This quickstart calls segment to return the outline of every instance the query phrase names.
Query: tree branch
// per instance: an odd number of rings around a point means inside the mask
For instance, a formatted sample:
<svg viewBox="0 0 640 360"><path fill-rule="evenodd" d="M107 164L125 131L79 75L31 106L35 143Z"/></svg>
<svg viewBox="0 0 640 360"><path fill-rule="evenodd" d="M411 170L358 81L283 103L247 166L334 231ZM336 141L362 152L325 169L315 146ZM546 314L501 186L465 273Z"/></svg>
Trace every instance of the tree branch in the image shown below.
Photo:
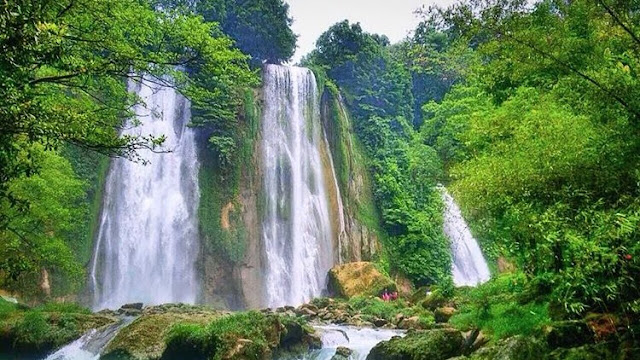
<svg viewBox="0 0 640 360"><path fill-rule="evenodd" d="M39 83L46 82L55 82L79 76L83 73L81 72L73 72L75 73L70 73L68 74L55 76L47 77L40 78L32 80L27 84L31 85L35 85Z"/></svg>
<svg viewBox="0 0 640 360"><path fill-rule="evenodd" d="M598 3L605 8L605 9L614 20L619 25L627 32L636 43L639 47L640 45L640 38L627 26L624 23L616 13L608 6L604 0L597 0Z"/></svg>
<svg viewBox="0 0 640 360"><path fill-rule="evenodd" d="M540 49L534 45L519 39L514 36L502 32L498 30L497 34L511 39L521 45L528 47L544 57L548 58L582 78L598 88L601 91L608 96L612 98L630 112L640 119L640 112L638 109L634 109L630 104L619 95L607 88L596 80L581 71L572 65L561 60L550 53Z"/></svg>

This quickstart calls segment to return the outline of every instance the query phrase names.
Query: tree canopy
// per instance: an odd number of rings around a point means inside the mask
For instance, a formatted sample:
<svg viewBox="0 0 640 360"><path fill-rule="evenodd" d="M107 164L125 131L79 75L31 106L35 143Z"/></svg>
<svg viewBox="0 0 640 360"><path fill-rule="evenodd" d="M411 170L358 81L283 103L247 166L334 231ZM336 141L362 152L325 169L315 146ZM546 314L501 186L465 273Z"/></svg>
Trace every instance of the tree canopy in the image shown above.
<svg viewBox="0 0 640 360"><path fill-rule="evenodd" d="M486 250L491 254L516 260L530 278L544 279L551 289L553 302L566 312L576 315L587 311L616 309L629 314L640 312L640 289L637 285L640 218L637 199L640 194L638 171L638 102L640 59L638 51L638 4L634 2L599 1L542 1L532 6L520 1L493 1L480 5L474 2L464 2L447 9L432 9L428 20L439 19L448 32L454 31L460 41L465 41L477 59L466 75L439 103L433 102L424 107L426 118L421 132L425 143L435 148L445 162L452 188Z"/></svg>
<svg viewBox="0 0 640 360"><path fill-rule="evenodd" d="M233 41L222 34L215 24L204 22L202 18L168 8L157 9L145 0L86 0L52 1L19 0L3 2L0 8L0 45L3 55L0 60L0 196L0 248L6 252L0 275L15 280L16 268L36 268L35 264L45 265L57 255L70 272L64 247L65 224L81 220L69 218L82 185L56 153L65 143L112 156L123 156L139 162L145 158L136 151L143 149L159 150L164 137L121 135L125 120L133 116L132 107L141 100L127 91L127 82L140 82L144 76L152 81L177 88L189 97L195 105L206 109L205 117L221 123L235 119L236 108L241 104L244 86L255 83L255 76L249 69L246 56L233 47Z"/></svg>

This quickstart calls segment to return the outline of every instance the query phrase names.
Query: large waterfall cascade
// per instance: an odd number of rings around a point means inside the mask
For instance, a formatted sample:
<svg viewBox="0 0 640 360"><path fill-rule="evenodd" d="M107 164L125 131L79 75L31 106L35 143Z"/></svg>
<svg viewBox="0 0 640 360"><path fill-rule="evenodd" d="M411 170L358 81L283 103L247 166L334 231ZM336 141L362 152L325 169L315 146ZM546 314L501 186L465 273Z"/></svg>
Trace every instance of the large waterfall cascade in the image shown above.
<svg viewBox="0 0 640 360"><path fill-rule="evenodd" d="M272 65L267 65L264 70L264 92L265 106L262 123L264 186L266 201L263 222L263 239L266 261L265 286L266 305L274 307L284 305L298 305L320 295L326 285L327 272L334 263L332 231L328 198L320 149L325 144L320 117L319 96L314 75L310 70L303 68Z"/></svg>
<svg viewBox="0 0 640 360"><path fill-rule="evenodd" d="M106 181L102 213L90 273L94 309L116 308L125 303L140 302L155 304L174 302L195 303L198 291L198 286L195 265L199 250L197 216L199 199L198 178L198 166L194 133L187 125L190 119L190 105L188 100L171 88L144 81L140 83L130 82L129 90L136 93L143 102L134 109L139 122L138 126L131 120L122 135L167 136L162 148L169 153L141 152L148 164L135 163L124 159L116 159L112 161Z"/></svg>
<svg viewBox="0 0 640 360"><path fill-rule="evenodd" d="M441 188L442 196L445 205L444 216L444 231L450 240L453 257L452 273L455 286L474 286L489 280L490 276L490 272L487 263L477 242L471 233L461 213L460 209L451 195L447 192L445 188Z"/></svg>

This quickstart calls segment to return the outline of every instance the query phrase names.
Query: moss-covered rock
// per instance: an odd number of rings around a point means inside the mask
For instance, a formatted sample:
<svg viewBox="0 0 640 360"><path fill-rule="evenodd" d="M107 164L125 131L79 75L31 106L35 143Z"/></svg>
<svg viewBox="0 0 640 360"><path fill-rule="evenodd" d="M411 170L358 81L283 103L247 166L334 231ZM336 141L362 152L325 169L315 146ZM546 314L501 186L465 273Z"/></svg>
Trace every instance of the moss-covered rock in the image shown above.
<svg viewBox="0 0 640 360"><path fill-rule="evenodd" d="M470 355L468 359L477 360L538 360L543 358L547 350L545 344L536 337L514 336L509 338L501 340L491 346L487 346L480 349Z"/></svg>
<svg viewBox="0 0 640 360"><path fill-rule="evenodd" d="M436 322L439 323L444 323L448 322L451 317L453 316L456 311L456 309L452 307L443 307L441 308L437 308L434 312L434 317Z"/></svg>
<svg viewBox="0 0 640 360"><path fill-rule="evenodd" d="M205 325L222 315L218 312L207 308L178 305L164 305L166 306L153 307L145 309L143 315L119 332L109 344L103 353L102 359L134 359L139 360L160 359L166 347L165 339L169 331L176 324Z"/></svg>
<svg viewBox="0 0 640 360"><path fill-rule="evenodd" d="M385 290L391 291L395 291L396 285L389 277L383 274L371 262L355 262L336 266L329 271L329 284L330 290L338 296L349 298L356 296L361 296L372 295L377 296Z"/></svg>
<svg viewBox="0 0 640 360"><path fill-rule="evenodd" d="M420 331L409 333L405 338L395 337L388 341L382 342L375 346L368 355L367 360L443 360L460 355L462 351L463 341L462 334L458 331L450 329L441 329L437 330Z"/></svg>
<svg viewBox="0 0 640 360"><path fill-rule="evenodd" d="M115 317L98 314L91 314L87 312L70 312L81 310L67 309L49 309L54 311L43 311L47 309L26 310L22 309L5 315L0 320L0 354L10 354L20 358L41 357L79 338L90 329L99 328L113 324L118 321Z"/></svg>
<svg viewBox="0 0 640 360"><path fill-rule="evenodd" d="M352 354L353 354L353 350L349 349L349 348L341 346L337 347L336 352L332 358L330 359L333 360L348 360L350 359Z"/></svg>
<svg viewBox="0 0 640 360"><path fill-rule="evenodd" d="M440 307L444 306L448 303L449 299L443 295L442 290L436 289L430 292L426 296L421 302L422 307L428 310L433 311Z"/></svg>
<svg viewBox="0 0 640 360"><path fill-rule="evenodd" d="M229 314L219 317L207 325L181 324L174 325L164 338L166 346L161 358L165 360L190 358L197 359L269 359L284 353L305 353L322 345L319 340L314 334L314 330L299 318L292 317L276 314L253 311L248 312Z"/></svg>

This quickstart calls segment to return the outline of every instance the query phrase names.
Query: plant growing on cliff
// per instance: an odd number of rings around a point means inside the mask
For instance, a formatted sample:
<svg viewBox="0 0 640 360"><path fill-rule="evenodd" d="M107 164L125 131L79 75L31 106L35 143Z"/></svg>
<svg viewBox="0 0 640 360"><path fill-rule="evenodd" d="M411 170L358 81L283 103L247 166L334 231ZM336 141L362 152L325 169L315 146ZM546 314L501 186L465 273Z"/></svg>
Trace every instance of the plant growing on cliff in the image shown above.
<svg viewBox="0 0 640 360"><path fill-rule="evenodd" d="M365 33L359 25L344 21L334 25L318 39L316 50L309 55L305 62L325 69L330 79L338 85L354 118L354 127L370 158L370 169L374 181L373 188L376 203L381 213L383 228L389 236L384 243L392 269L405 273L414 283L423 284L445 281L450 277L451 258L448 242L442 232L442 205L434 186L441 176L442 166L436 153L429 147L421 143L412 126L413 102L411 79L405 68L391 55L386 37Z"/></svg>

